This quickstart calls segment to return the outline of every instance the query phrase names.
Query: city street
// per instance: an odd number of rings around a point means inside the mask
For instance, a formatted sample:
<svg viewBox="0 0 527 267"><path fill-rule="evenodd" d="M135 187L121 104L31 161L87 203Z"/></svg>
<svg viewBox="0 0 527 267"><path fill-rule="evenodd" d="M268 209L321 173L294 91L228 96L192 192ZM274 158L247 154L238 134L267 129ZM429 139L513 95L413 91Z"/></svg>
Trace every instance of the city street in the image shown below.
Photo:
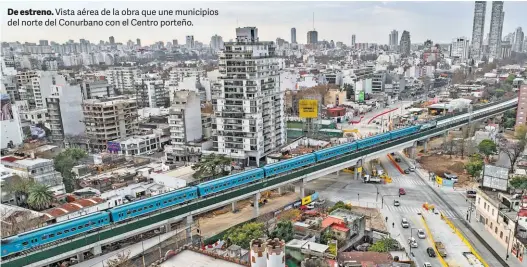
<svg viewBox="0 0 527 267"><path fill-rule="evenodd" d="M426 252L426 248L434 246L427 233L427 239L418 239L417 234L417 229L426 229L421 217L421 212L427 219L427 223L434 237L446 244L448 256L445 260L454 266L470 266L470 264L462 253L471 251L466 246L445 222L440 219L439 211L441 212L454 223L460 219L459 215L448 207L435 193L432 188L428 186L428 182L423 180L415 172L405 175L401 174L387 156L378 158L393 181L389 184L366 184L359 180L354 180L353 175L342 172L338 176L334 174L321 178L307 184L307 188L320 192L321 197L333 202L342 201L353 205L374 208L379 208L383 216L388 218L387 227L394 238L400 242L410 252L408 241L412 234L417 241L418 247L412 249L417 266L421 266L426 262L430 262L434 266L441 266L438 258L430 258ZM452 197L455 204L451 203L459 214L466 214L469 207L468 203L460 192L451 189L445 192L449 198ZM499 264L490 253L480 245L473 246L487 259L489 264ZM422 207L424 203L434 204L436 214L426 210ZM402 228L401 223L402 218L406 218L410 224L410 228ZM399 187L405 189L406 195L398 196ZM399 200L400 206L394 206L394 200Z"/></svg>

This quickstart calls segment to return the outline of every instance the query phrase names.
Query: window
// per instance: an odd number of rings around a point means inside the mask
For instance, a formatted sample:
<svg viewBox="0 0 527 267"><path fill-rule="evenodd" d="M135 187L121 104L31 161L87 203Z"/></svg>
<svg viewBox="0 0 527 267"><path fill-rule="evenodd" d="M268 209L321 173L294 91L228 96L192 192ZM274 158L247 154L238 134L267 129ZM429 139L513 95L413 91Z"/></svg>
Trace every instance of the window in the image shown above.
<svg viewBox="0 0 527 267"><path fill-rule="evenodd" d="M41 237L42 240L46 240L48 237L49 236L45 235Z"/></svg>
<svg viewBox="0 0 527 267"><path fill-rule="evenodd" d="M62 232L57 232L57 235L62 235Z"/></svg>
<svg viewBox="0 0 527 267"><path fill-rule="evenodd" d="M49 238L53 238L55 235L56 234L49 234Z"/></svg>
<svg viewBox="0 0 527 267"><path fill-rule="evenodd" d="M27 241L25 242L22 243L23 246L27 246L29 244Z"/></svg>
<svg viewBox="0 0 527 267"><path fill-rule="evenodd" d="M64 230L65 235L66 234L69 233L69 230Z"/></svg>
<svg viewBox="0 0 527 267"><path fill-rule="evenodd" d="M502 240L503 236L503 231L500 231L500 237Z"/></svg>
<svg viewBox="0 0 527 267"><path fill-rule="evenodd" d="M79 226L78 227L79 230L83 228L83 226L81 225Z"/></svg>
<svg viewBox="0 0 527 267"><path fill-rule="evenodd" d="M495 234L497 234L498 230L496 226L495 229Z"/></svg>
<svg viewBox="0 0 527 267"><path fill-rule="evenodd" d="M76 231L76 228L75 227L70 230L72 231Z"/></svg>

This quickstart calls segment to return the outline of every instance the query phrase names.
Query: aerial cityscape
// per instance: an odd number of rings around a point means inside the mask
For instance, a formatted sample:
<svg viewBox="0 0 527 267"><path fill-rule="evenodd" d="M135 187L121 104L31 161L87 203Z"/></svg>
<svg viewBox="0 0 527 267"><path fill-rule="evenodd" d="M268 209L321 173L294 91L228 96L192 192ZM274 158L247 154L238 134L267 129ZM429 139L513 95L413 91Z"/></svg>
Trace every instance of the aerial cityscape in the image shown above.
<svg viewBox="0 0 527 267"><path fill-rule="evenodd" d="M64 2L57 19L70 22L90 19L73 15L76 9L119 9L138 15L130 27L29 27L5 26L16 8L27 9L26 4L14 3L3 20L1 51L0 126L1 266L158 267L224 266L271 267L350 267L377 266L420 267L527 266L527 120L527 39L525 35L527 3L498 1L452 2L249 2L176 2L180 13L198 17L185 19L188 27L163 28L134 24L141 20L155 21L155 16L172 8L173 3L123 2L109 2L105 5ZM32 10L43 10L48 2L37 2Z"/></svg>

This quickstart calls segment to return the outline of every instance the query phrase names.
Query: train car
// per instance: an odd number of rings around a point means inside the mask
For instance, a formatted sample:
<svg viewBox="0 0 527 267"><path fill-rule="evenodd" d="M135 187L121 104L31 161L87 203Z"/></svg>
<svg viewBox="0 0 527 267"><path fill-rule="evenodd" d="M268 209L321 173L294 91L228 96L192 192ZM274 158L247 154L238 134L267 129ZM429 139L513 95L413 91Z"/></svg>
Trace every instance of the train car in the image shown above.
<svg viewBox="0 0 527 267"><path fill-rule="evenodd" d="M105 211L95 213L63 222L40 228L1 240L1 256L3 257L15 253L24 251L32 248L50 243L55 241L73 236L111 224L109 213Z"/></svg>
<svg viewBox="0 0 527 267"><path fill-rule="evenodd" d="M157 196L134 202L112 208L110 212L113 223L122 221L169 207L187 202L198 198L198 192L197 187L188 187Z"/></svg>
<svg viewBox="0 0 527 267"><path fill-rule="evenodd" d="M349 153L357 150L357 143L355 142L350 142L352 143L348 143L324 149L314 152L317 162L333 158L337 156Z"/></svg>
<svg viewBox="0 0 527 267"><path fill-rule="evenodd" d="M389 132L391 136L391 139L396 139L405 136L413 134L419 131L420 126L410 126L412 127L408 127L400 129L399 129Z"/></svg>
<svg viewBox="0 0 527 267"><path fill-rule="evenodd" d="M432 129L436 127L437 125L437 121L435 120L431 121L425 123L418 126L420 131L422 131Z"/></svg>
<svg viewBox="0 0 527 267"><path fill-rule="evenodd" d="M265 177L264 170L259 168L235 174L222 178L207 182L201 183L197 186L199 193L200 197L205 197L216 193L243 185L248 184L255 181L263 179Z"/></svg>
<svg viewBox="0 0 527 267"><path fill-rule="evenodd" d="M266 177L274 176L279 174L284 173L306 166L316 163L316 157L314 153L310 153L305 155L300 156L290 159L267 165L263 167Z"/></svg>
<svg viewBox="0 0 527 267"><path fill-rule="evenodd" d="M357 147L358 149L362 149L377 145L378 144L386 142L392 139L391 138L389 131L388 133L385 133L370 137L357 141Z"/></svg>

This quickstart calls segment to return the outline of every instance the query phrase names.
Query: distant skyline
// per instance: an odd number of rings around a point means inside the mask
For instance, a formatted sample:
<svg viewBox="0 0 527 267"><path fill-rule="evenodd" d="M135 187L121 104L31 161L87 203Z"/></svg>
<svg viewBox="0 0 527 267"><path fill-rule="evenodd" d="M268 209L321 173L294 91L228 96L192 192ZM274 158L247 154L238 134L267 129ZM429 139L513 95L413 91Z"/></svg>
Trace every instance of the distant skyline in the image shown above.
<svg viewBox="0 0 527 267"><path fill-rule="evenodd" d="M389 34L394 29L400 32L406 30L410 32L412 43L421 43L430 38L435 43L449 43L455 38L464 36L468 38L472 37L474 2L315 2L109 2L31 2L31 9L44 9L65 8L78 9L87 8L91 9L116 8L120 10L127 8L132 9L178 9L207 8L219 10L219 16L199 17L185 17L192 20L195 26L162 28L154 27L7 27L7 21L14 16L7 16L7 8L20 9L28 9L28 1L2 3L3 9L1 37L3 41L37 42L42 39L62 43L70 39L76 40L85 39L97 44L100 40L108 41L109 36L114 36L116 41L123 43L140 38L142 45L149 45L158 41L168 42L176 38L180 44L184 44L186 35L194 35L195 40L208 44L212 35L219 34L225 42L235 38L235 27L256 26L261 41L275 41L278 37L290 41L291 28L296 28L297 42L306 43L307 32L313 28L313 11L315 15L315 28L318 32L318 40L341 41L350 45L352 34L356 34L356 43L371 43L388 44ZM504 2L505 17L503 31L503 36L520 27L527 31L527 17L525 13L527 2ZM64 18L70 20L111 18L115 20L115 16L95 17L69 16ZM485 26L485 36L489 32L491 2L488 2ZM137 19L148 19L141 16Z"/></svg>

